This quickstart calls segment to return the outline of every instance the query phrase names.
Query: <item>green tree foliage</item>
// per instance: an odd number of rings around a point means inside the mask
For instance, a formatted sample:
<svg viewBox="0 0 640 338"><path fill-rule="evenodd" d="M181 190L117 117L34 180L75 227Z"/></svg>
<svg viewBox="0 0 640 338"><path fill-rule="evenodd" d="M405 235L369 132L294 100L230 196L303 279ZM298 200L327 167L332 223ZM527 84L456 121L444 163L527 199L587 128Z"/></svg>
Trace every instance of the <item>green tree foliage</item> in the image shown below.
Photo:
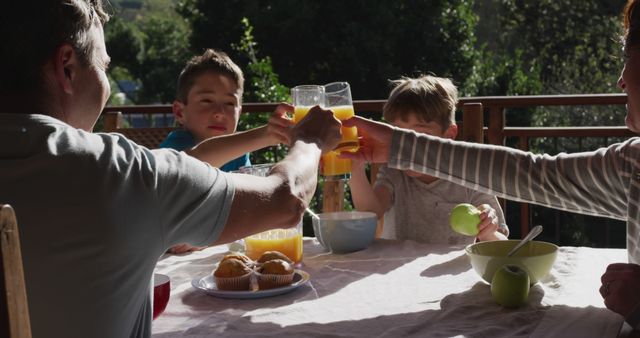
<svg viewBox="0 0 640 338"><path fill-rule="evenodd" d="M582 1L578 0L556 1L545 0L541 1L505 0L503 4L503 14L501 22L501 43L507 55L511 55L513 50L521 51L510 57L519 60L535 72L529 73L529 78L539 77L541 88L533 94L619 93L616 83L622 64L620 57L621 49L616 37L620 34L620 13L625 1L619 0ZM530 119L522 125L543 126L612 125L624 125L624 111L619 107L601 107L548 107L531 110ZM532 147L535 151L556 153L560 149L571 152L592 149L604 145L601 139L569 140L556 140L540 139L533 142Z"/></svg>
<svg viewBox="0 0 640 338"><path fill-rule="evenodd" d="M119 86L119 81L130 81L134 83L139 82L130 70L134 70L138 68L138 58L142 49L142 44L140 35L133 25L129 24L119 16L114 16L105 27L105 40L107 49L111 59L111 65L108 71L112 92L108 104L111 105L121 105L129 102L121 98L125 90ZM129 101L136 102L136 97L129 97Z"/></svg>
<svg viewBox="0 0 640 338"><path fill-rule="evenodd" d="M241 21L244 29L238 44L232 44L233 50L239 53L239 57L246 60L247 65L244 71L247 80L245 84L245 93L242 99L249 102L276 102L287 101L290 99L289 88L280 84L278 75L273 70L272 62L270 57L259 58L257 47L258 45L253 35L253 28L248 19L244 17Z"/></svg>
<svg viewBox="0 0 640 338"><path fill-rule="evenodd" d="M242 18L247 17L255 28L254 35L261 44L261 52L272 57L274 68L285 85L292 86L303 83L326 83L339 80L350 82L355 99L376 99L388 96L388 80L404 75L431 72L438 75L452 77L463 83L472 71L475 55L474 42L474 29L477 18L472 11L472 1L454 0L420 0L404 1L364 0L343 1L337 0L313 1L283 0L275 2L265 1L232 0L221 2L201 0L185 0L178 11L191 21L193 32L191 43L195 47L211 46L226 50L243 31Z"/></svg>
<svg viewBox="0 0 640 338"><path fill-rule="evenodd" d="M279 83L278 75L274 71L269 57L259 57L258 44L253 35L253 28L248 19L244 17L241 21L244 28L243 32L238 43L232 43L233 50L238 53L238 57L247 61L243 71L245 78L245 86L243 96L243 102L290 102L289 88ZM273 162L283 158L286 152L286 147L282 146L276 146L260 151L252 153L252 163L266 163ZM267 112L263 114L258 114L252 113L242 114L239 123L239 130L245 130L261 126L267 123L271 112Z"/></svg>
<svg viewBox="0 0 640 338"><path fill-rule="evenodd" d="M173 10L173 5L171 1L145 1L142 6L145 16L137 16L133 21L126 21L116 15L105 27L105 37L108 51L112 59L112 68L108 73L114 81L125 80L136 82L139 86L137 93L129 99L138 104L157 103L171 103L175 97L175 87L177 76L187 60L193 54L188 43L190 34L190 28L186 21Z"/></svg>
<svg viewBox="0 0 640 338"><path fill-rule="evenodd" d="M537 78L542 83L539 90L528 94L557 94L602 93L619 92L615 85L621 67L620 56L620 46L615 39L620 33L620 19L619 14L626 0L614 0L585 1L579 0L554 1L550 0L533 1L516 0L503 0L500 42L505 55L522 60L524 68L533 70L526 74L529 78ZM536 109L530 120L523 125L551 126L600 125L619 125L623 123L622 116L610 107L567 107L554 109Z"/></svg>
<svg viewBox="0 0 640 338"><path fill-rule="evenodd" d="M620 65L615 56L619 55L620 48L613 40L620 31L620 23L619 14L626 1L620 0L581 1L577 0L554 1L550 0L531 1L521 0L504 0L505 14L502 20L502 45L508 50L523 49L522 58L531 64L535 63L540 65L540 77L544 84L545 93L552 94L611 92L615 90L615 81Z"/></svg>
<svg viewBox="0 0 640 338"><path fill-rule="evenodd" d="M137 67L138 63L138 56L141 52L142 48L142 43L140 33L136 30L134 26L128 23L123 19L115 15L105 27L105 37L107 50L111 58L111 62L114 66L129 69L133 69Z"/></svg>
<svg viewBox="0 0 640 338"><path fill-rule="evenodd" d="M142 32L143 54L139 60L139 67L133 72L140 80L142 84L140 99L147 102L169 103L175 99L176 79L186 62L192 55L189 45L185 43L189 36L189 27L176 16L172 17L161 14L155 14L145 19L142 25Z"/></svg>

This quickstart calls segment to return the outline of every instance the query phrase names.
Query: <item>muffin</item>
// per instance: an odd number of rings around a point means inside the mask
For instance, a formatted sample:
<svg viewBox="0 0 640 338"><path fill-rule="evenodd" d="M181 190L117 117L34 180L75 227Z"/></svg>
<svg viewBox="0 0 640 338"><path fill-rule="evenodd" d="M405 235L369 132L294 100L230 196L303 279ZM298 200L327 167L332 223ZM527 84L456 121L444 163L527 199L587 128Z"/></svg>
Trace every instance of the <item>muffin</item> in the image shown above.
<svg viewBox="0 0 640 338"><path fill-rule="evenodd" d="M225 255L221 261L222 262L229 259L235 259L239 260L245 264L247 266L251 268L255 263L252 259L247 256L241 253L232 253L234 254Z"/></svg>
<svg viewBox="0 0 640 338"><path fill-rule="evenodd" d="M282 253L278 251L266 251L258 258L257 262L260 263L264 263L268 261L278 259L286 261L287 263L291 264L294 262Z"/></svg>
<svg viewBox="0 0 640 338"><path fill-rule="evenodd" d="M252 270L245 263L238 259L234 258L229 258L220 262L213 274L216 282L217 288L220 290L232 290L236 291L249 290L250 286Z"/></svg>
<svg viewBox="0 0 640 338"><path fill-rule="evenodd" d="M268 289L280 287L292 284L294 274L294 270L291 264L284 260L280 259L273 259L263 263L256 271L258 285L259 289Z"/></svg>

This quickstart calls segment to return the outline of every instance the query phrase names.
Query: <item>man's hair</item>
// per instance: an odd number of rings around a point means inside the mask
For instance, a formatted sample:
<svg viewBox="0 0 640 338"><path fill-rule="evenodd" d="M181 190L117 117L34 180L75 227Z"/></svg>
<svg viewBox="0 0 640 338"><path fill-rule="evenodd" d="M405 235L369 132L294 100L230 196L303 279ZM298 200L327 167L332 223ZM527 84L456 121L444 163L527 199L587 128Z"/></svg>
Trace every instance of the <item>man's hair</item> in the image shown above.
<svg viewBox="0 0 640 338"><path fill-rule="evenodd" d="M383 116L388 121L393 121L397 119L406 120L410 114L415 114L417 118L425 122L436 122L441 126L443 131L455 123L455 112L458 100L458 94L457 89L450 79L427 75L416 78L403 77L400 79L391 81L395 86L383 108Z"/></svg>
<svg viewBox="0 0 640 338"><path fill-rule="evenodd" d="M230 58L227 54L221 51L211 49L207 49L202 55L196 56L189 60L178 77L176 99L186 104L189 91L190 91L198 77L207 72L213 72L227 76L235 81L235 82L241 94L243 92L244 80L243 72Z"/></svg>
<svg viewBox="0 0 640 338"><path fill-rule="evenodd" d="M0 35L3 41L0 51L0 96L10 97L14 95L19 96L33 95L32 100L46 101L47 90L43 76L43 67L47 61L62 44L67 43L73 47L82 65L92 64L95 48L93 39L90 39L88 33L94 24L99 23L103 24L108 21L108 17L103 8L102 0L22 0L5 3L0 14Z"/></svg>
<svg viewBox="0 0 640 338"><path fill-rule="evenodd" d="M623 16L624 34L622 39L625 51L631 48L640 46L640 10L637 9L638 0L628 0L627 4L624 9Z"/></svg>

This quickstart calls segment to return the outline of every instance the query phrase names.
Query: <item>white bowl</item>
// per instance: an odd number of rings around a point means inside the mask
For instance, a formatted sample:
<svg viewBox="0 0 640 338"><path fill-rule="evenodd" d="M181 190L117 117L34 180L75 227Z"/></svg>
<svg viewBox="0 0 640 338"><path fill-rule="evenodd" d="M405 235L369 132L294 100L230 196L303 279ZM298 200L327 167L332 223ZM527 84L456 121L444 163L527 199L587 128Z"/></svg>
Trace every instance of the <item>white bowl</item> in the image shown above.
<svg viewBox="0 0 640 338"><path fill-rule="evenodd" d="M334 253L347 253L362 250L368 247L374 239L377 225L377 215L372 212L345 211L341 212L335 212L318 214L318 218L312 216L314 232L318 240L325 249Z"/></svg>

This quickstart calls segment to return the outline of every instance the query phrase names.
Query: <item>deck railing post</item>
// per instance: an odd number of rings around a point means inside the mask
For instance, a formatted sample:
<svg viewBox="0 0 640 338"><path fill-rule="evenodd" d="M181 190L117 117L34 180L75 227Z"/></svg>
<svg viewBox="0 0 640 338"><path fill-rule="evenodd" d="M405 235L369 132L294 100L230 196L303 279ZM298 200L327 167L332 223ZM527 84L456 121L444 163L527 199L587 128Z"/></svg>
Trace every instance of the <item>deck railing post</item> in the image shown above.
<svg viewBox="0 0 640 338"><path fill-rule="evenodd" d="M488 129L487 133L488 139L488 144L500 145L504 145L504 137L503 132L505 125L505 109L500 106L490 106L489 108Z"/></svg>
<svg viewBox="0 0 640 338"><path fill-rule="evenodd" d="M113 132L122 127L122 113L118 111L112 111L104 113L103 122L103 128L105 132Z"/></svg>
<svg viewBox="0 0 640 338"><path fill-rule="evenodd" d="M343 211L344 207L344 187L345 181L341 179L333 179L325 178L323 189L323 199L322 208L323 212L330 212Z"/></svg>
<svg viewBox="0 0 640 338"><path fill-rule="evenodd" d="M468 142L480 143L484 143L484 132L483 111L483 107L481 103L465 103L462 108L463 114L463 135L462 140Z"/></svg>
<svg viewBox="0 0 640 338"><path fill-rule="evenodd" d="M529 227L530 213L530 204L522 202L520 205L520 209L521 239L529 232L530 225ZM519 138L519 149L525 151L529 151L529 138L525 136Z"/></svg>

